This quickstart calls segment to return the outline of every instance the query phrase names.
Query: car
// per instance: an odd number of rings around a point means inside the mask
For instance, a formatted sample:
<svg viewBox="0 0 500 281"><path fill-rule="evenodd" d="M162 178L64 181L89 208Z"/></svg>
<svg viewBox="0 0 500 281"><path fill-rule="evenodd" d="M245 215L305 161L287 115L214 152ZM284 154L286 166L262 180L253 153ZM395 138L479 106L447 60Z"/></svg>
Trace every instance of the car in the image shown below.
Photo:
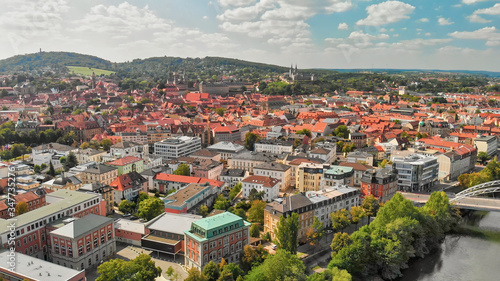
<svg viewBox="0 0 500 281"><path fill-rule="evenodd" d="M330 229L329 229L325 232L328 234L332 233L333 231Z"/></svg>
<svg viewBox="0 0 500 281"><path fill-rule="evenodd" d="M273 245L272 248L274 250L278 249L277 248L277 245Z"/></svg>
<svg viewBox="0 0 500 281"><path fill-rule="evenodd" d="M122 215L124 216L122 217L128 217L132 215L130 213L126 213Z"/></svg>

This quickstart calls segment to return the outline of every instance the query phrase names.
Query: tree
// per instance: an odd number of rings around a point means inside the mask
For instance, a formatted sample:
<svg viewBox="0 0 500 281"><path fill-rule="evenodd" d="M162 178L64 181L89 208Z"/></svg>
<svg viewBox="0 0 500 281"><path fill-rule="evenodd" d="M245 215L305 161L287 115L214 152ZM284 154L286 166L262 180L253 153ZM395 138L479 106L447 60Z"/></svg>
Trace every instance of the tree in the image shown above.
<svg viewBox="0 0 500 281"><path fill-rule="evenodd" d="M335 231L342 230L350 224L349 216L349 212L345 209L340 209L342 210L337 210L337 211L330 214L330 216L332 223L332 227Z"/></svg>
<svg viewBox="0 0 500 281"><path fill-rule="evenodd" d="M351 222L353 223L357 225L355 226L357 226L361 219L366 216L366 215L362 207L360 206L354 206L350 208Z"/></svg>
<svg viewBox="0 0 500 281"><path fill-rule="evenodd" d="M282 249L294 255L296 254L298 245L298 239L299 221L299 217L297 213L293 213L286 218L280 215L280 219L275 229L275 235L276 239L275 243L279 249Z"/></svg>
<svg viewBox="0 0 500 281"><path fill-rule="evenodd" d="M144 219L148 221L161 214L164 212L164 202L160 199L156 197L151 197L147 199L142 201L138 206L137 216Z"/></svg>
<svg viewBox="0 0 500 281"><path fill-rule="evenodd" d="M122 259L113 259L98 266L97 271L100 275L95 281L127 280L132 281L155 280L155 278L160 276L162 271L161 267L156 267L154 261L152 261L150 256L145 254L141 254L130 261L126 261Z"/></svg>
<svg viewBox="0 0 500 281"><path fill-rule="evenodd" d="M319 221L319 219L315 216L314 216L312 225L308 230L306 234L306 236L308 240L311 245L317 245L317 243L321 240L323 236L325 231L324 230L323 223Z"/></svg>
<svg viewBox="0 0 500 281"><path fill-rule="evenodd" d="M208 281L208 278L201 272L196 268L194 267L188 270L188 277L184 280L187 281Z"/></svg>
<svg viewBox="0 0 500 281"><path fill-rule="evenodd" d="M220 276L218 280L216 281L232 281L236 280L244 274L244 273L237 264L232 263L226 264L222 266L222 261L220 265L219 263L220 271Z"/></svg>
<svg viewBox="0 0 500 281"><path fill-rule="evenodd" d="M305 135L310 138L312 137L312 132L310 130L306 129L304 129L296 131L296 134L303 135Z"/></svg>
<svg viewBox="0 0 500 281"><path fill-rule="evenodd" d="M349 130L347 126L345 125L340 125L335 129L333 133L338 137L343 138L348 138L349 136Z"/></svg>
<svg viewBox="0 0 500 281"><path fill-rule="evenodd" d="M72 168L79 164L78 163L76 156L73 152L70 152L67 157L66 162L65 160L64 167L67 172L70 168Z"/></svg>
<svg viewBox="0 0 500 281"><path fill-rule="evenodd" d="M218 265L215 262L211 261L203 267L203 274L207 277L207 281L217 281L218 277L219 279L220 274Z"/></svg>
<svg viewBox="0 0 500 281"><path fill-rule="evenodd" d="M133 202L131 202L126 199L125 199L121 201L118 207L120 212L125 213L131 213L134 211L135 207L135 203Z"/></svg>
<svg viewBox="0 0 500 281"><path fill-rule="evenodd" d="M370 222L370 218L376 215L378 211L380 206L378 201L373 195L369 195L365 197L361 205L362 209L363 207L364 212L368 218L368 222Z"/></svg>
<svg viewBox="0 0 500 281"><path fill-rule="evenodd" d="M250 208L248 211L248 219L250 222L262 224L264 223L264 208L266 207L266 203L264 201L258 200L253 200Z"/></svg>
<svg viewBox="0 0 500 281"><path fill-rule="evenodd" d="M180 164L176 170L174 172L175 176L176 175L190 176L190 166L187 164Z"/></svg>
<svg viewBox="0 0 500 281"><path fill-rule="evenodd" d="M34 172L35 174L39 174L41 171L41 167L38 165L34 165Z"/></svg>
<svg viewBox="0 0 500 281"><path fill-rule="evenodd" d="M259 225L255 223L254 222L251 226L250 231L250 236L252 237L259 238L260 234Z"/></svg>
<svg viewBox="0 0 500 281"><path fill-rule="evenodd" d="M172 267L173 266L169 266L165 273L171 280L177 281L179 278L179 274L176 272L175 271Z"/></svg>
<svg viewBox="0 0 500 281"><path fill-rule="evenodd" d="M334 257L340 250L349 245L353 242L349 234L344 232L336 232L334 236L331 243L332 257Z"/></svg>
<svg viewBox="0 0 500 281"><path fill-rule="evenodd" d="M351 281L352 279L351 273L350 275L349 272L345 270L342 270L336 267L334 267L331 269L331 273L332 277L331 281Z"/></svg>
<svg viewBox="0 0 500 281"><path fill-rule="evenodd" d="M231 189L229 194L230 198L230 200L233 200L241 190L242 189L242 185L240 181L239 183L238 183Z"/></svg>
<svg viewBox="0 0 500 281"><path fill-rule="evenodd" d="M209 210L208 206L204 205L202 205L201 207L200 205L199 213L201 216L206 217L208 215L209 211Z"/></svg>
<svg viewBox="0 0 500 281"><path fill-rule="evenodd" d="M251 151L255 150L254 149L254 145L256 141L257 142L260 138L260 136L254 133L250 132L248 132L245 136L245 148Z"/></svg>
<svg viewBox="0 0 500 281"><path fill-rule="evenodd" d="M50 161L49 164L49 176L50 174L53 178L54 177L56 173L54 167L52 163L52 161Z"/></svg>
<svg viewBox="0 0 500 281"><path fill-rule="evenodd" d="M222 117L224 114L226 110L227 109L222 108L218 108L215 110L218 115Z"/></svg>
<svg viewBox="0 0 500 281"><path fill-rule="evenodd" d="M82 149L86 149L90 147L90 146L88 142L83 142L80 147Z"/></svg>
<svg viewBox="0 0 500 281"><path fill-rule="evenodd" d="M148 194L145 192L139 192L139 194L136 199L136 204L138 204L143 201L149 198L150 198Z"/></svg>
<svg viewBox="0 0 500 281"><path fill-rule="evenodd" d="M219 210L228 210L231 204L230 204L229 200L225 199L221 193L216 199L214 206L214 209Z"/></svg>
<svg viewBox="0 0 500 281"><path fill-rule="evenodd" d="M477 154L477 158L480 160L482 165L484 165L486 161L490 159L491 158L486 152L482 151Z"/></svg>
<svg viewBox="0 0 500 281"><path fill-rule="evenodd" d="M100 144L101 147L102 145L103 150L108 151L109 151L109 150L113 143L112 142L110 139L103 139Z"/></svg>
<svg viewBox="0 0 500 281"><path fill-rule="evenodd" d="M243 271L246 272L251 271L252 267L256 267L263 263L266 258L267 258L268 252L264 249L262 245L259 245L255 250L252 246L248 245L247 244L244 248L243 254L241 260L241 264L240 264Z"/></svg>
<svg viewBox="0 0 500 281"><path fill-rule="evenodd" d="M27 202L22 201L24 202L19 202L15 207L15 213L16 215L20 215L28 212L29 211Z"/></svg>
<svg viewBox="0 0 500 281"><path fill-rule="evenodd" d="M276 254L269 257L260 265L252 269L246 277L245 280L250 281L266 281L285 280L304 281L308 278L305 273L306 268L302 261L296 255L285 250L279 249Z"/></svg>
<svg viewBox="0 0 500 281"><path fill-rule="evenodd" d="M252 188L249 193L249 195L248 199L252 201L257 200L262 200L264 195L265 195L265 191L258 192L255 188Z"/></svg>
<svg viewBox="0 0 500 281"><path fill-rule="evenodd" d="M388 162L388 160L387 159L383 159L379 164L379 167L384 168L385 168Z"/></svg>

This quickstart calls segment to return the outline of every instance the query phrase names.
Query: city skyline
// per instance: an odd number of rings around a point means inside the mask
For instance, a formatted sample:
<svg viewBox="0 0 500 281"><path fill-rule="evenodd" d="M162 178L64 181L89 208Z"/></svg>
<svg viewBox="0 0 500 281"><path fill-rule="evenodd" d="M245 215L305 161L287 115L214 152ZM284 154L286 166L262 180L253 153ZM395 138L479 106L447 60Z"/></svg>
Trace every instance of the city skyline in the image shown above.
<svg viewBox="0 0 500 281"><path fill-rule="evenodd" d="M0 32L5 35L5 41L0 47L0 60L19 54L32 53L41 49L45 51L66 51L94 55L115 62L158 56L200 57L211 56L228 57L287 66L293 63L302 68L347 68L454 69L500 71L500 32L497 28L500 21L500 3L486 0L446 0L437 2L426 0L382 1L332 0L309 1L289 0L233 0L107 1L68 1L62 0L10 2L0 0L5 8L0 14Z"/></svg>

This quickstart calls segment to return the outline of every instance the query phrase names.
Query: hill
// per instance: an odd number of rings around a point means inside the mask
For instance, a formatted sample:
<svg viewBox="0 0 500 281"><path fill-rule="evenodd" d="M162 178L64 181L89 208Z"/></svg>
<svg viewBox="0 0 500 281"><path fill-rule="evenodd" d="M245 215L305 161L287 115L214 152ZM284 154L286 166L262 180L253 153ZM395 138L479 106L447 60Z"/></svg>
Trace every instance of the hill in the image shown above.
<svg viewBox="0 0 500 281"><path fill-rule="evenodd" d="M100 58L99 57L69 52L40 52L42 53L37 53L14 56L0 61L0 72L31 71L38 69L50 68L56 71L66 66L78 66L93 67L103 69L109 69L113 66L111 62Z"/></svg>
<svg viewBox="0 0 500 281"><path fill-rule="evenodd" d="M93 73L97 76L106 75L110 75L115 73L115 72L107 70L103 70L101 69L83 66L67 66L67 67L71 73L79 74L83 76L91 76Z"/></svg>

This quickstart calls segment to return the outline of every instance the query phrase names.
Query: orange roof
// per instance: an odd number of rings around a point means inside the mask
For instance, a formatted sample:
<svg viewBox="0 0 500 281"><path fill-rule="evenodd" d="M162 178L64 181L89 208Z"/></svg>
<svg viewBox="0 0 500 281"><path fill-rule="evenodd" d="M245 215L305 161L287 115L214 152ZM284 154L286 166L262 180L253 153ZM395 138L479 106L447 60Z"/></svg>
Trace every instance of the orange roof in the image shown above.
<svg viewBox="0 0 500 281"><path fill-rule="evenodd" d="M127 156L122 158L121 158L111 162L106 163L109 165L118 166L123 166L131 164L142 160L142 159L137 157L131 156Z"/></svg>
<svg viewBox="0 0 500 281"><path fill-rule="evenodd" d="M154 179L159 180L172 182L189 183L198 183L200 184L207 183L213 186L217 186L220 187L225 184L223 183L225 182L205 178L195 177L180 175L168 174L164 173L160 173L156 175L155 175Z"/></svg>
<svg viewBox="0 0 500 281"><path fill-rule="evenodd" d="M119 176L109 185L120 191L124 191L129 189L132 188L132 180L128 174L124 174L124 175Z"/></svg>
<svg viewBox="0 0 500 281"><path fill-rule="evenodd" d="M277 183L281 182L279 180L274 178L263 176L256 175L252 175L242 180L242 182L251 183L260 184L265 187L274 187Z"/></svg>

